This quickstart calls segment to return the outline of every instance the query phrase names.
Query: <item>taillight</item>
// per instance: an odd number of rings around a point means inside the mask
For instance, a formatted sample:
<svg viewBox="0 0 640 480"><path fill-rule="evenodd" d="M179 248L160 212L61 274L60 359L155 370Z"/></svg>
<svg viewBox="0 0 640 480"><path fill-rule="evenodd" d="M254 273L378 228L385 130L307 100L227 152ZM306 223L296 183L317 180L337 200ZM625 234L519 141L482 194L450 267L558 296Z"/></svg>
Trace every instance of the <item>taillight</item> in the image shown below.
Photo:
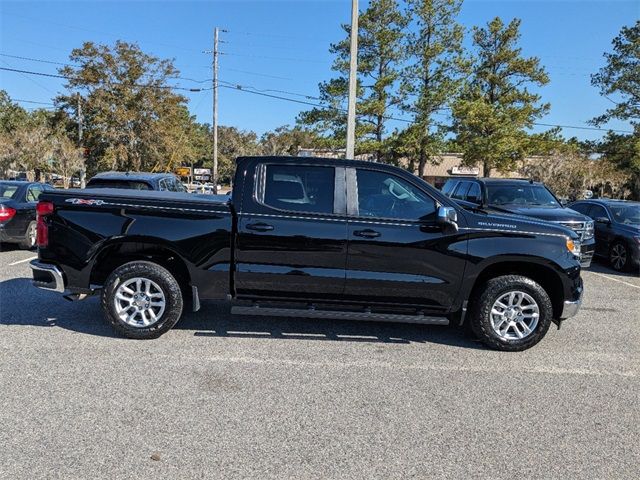
<svg viewBox="0 0 640 480"><path fill-rule="evenodd" d="M5 221L9 220L13 218L16 212L16 210L10 207L7 207L3 205L0 205L0 221Z"/></svg>
<svg viewBox="0 0 640 480"><path fill-rule="evenodd" d="M49 238L48 237L48 227L45 221L44 217L51 214L54 210L54 206L52 202L45 201L41 201L36 205L37 221L37 243L38 247L47 247Z"/></svg>

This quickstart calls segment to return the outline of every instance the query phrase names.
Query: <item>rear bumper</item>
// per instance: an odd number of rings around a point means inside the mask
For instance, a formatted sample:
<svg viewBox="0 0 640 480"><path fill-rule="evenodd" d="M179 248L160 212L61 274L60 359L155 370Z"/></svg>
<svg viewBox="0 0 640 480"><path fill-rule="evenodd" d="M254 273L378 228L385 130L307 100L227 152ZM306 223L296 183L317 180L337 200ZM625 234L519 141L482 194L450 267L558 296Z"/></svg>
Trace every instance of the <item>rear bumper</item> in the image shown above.
<svg viewBox="0 0 640 480"><path fill-rule="evenodd" d="M42 263L37 260L30 262L33 277L32 284L36 287L46 290L62 293L65 291L64 278L62 272L54 265Z"/></svg>

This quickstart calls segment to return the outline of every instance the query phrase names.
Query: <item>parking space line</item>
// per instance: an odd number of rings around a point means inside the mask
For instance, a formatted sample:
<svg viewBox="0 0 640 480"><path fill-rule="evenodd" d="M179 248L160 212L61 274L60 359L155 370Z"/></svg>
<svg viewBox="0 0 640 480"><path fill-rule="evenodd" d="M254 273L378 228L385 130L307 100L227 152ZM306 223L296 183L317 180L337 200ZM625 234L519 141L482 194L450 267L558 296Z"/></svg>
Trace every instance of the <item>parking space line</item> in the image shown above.
<svg viewBox="0 0 640 480"><path fill-rule="evenodd" d="M630 286L634 288L640 289L640 286L632 284L628 282L615 278L611 277L607 275L591 271L587 271L586 273L587 273L602 277L606 279L625 284L625 285Z"/></svg>
<svg viewBox="0 0 640 480"><path fill-rule="evenodd" d="M13 266L19 264L33 260L39 257L35 256L33 256L28 258L10 263L9 266Z"/></svg>

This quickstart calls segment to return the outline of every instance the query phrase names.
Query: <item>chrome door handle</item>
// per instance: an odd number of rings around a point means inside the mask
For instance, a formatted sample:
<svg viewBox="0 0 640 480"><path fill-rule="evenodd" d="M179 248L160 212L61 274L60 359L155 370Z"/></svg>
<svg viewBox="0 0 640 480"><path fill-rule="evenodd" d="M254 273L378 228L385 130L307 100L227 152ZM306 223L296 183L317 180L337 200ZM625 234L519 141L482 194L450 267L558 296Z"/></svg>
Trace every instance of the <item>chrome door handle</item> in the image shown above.
<svg viewBox="0 0 640 480"><path fill-rule="evenodd" d="M246 227L249 230L251 230L263 232L275 230L273 226L265 223L250 223L252 224L247 224Z"/></svg>
<svg viewBox="0 0 640 480"><path fill-rule="evenodd" d="M367 229L363 230L357 230L352 233L356 236L367 238L375 238L380 236L381 234L378 232L370 229Z"/></svg>

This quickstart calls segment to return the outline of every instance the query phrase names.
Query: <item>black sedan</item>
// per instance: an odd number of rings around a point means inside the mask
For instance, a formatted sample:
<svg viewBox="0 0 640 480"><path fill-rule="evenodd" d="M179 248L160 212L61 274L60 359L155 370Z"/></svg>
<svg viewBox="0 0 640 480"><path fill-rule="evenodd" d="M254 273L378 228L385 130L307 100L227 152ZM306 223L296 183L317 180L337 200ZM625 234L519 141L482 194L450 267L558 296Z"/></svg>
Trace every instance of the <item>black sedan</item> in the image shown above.
<svg viewBox="0 0 640 480"><path fill-rule="evenodd" d="M0 242L19 244L20 248L30 249L35 247L37 226L36 221L36 205L41 192L54 189L50 185L41 183L24 181L0 181Z"/></svg>
<svg viewBox="0 0 640 480"><path fill-rule="evenodd" d="M591 200L580 200L570 205L571 208L591 217L595 222L596 255L607 259L612 268L619 271L626 271L634 269L640 269L640 202L605 199L593 199Z"/></svg>

